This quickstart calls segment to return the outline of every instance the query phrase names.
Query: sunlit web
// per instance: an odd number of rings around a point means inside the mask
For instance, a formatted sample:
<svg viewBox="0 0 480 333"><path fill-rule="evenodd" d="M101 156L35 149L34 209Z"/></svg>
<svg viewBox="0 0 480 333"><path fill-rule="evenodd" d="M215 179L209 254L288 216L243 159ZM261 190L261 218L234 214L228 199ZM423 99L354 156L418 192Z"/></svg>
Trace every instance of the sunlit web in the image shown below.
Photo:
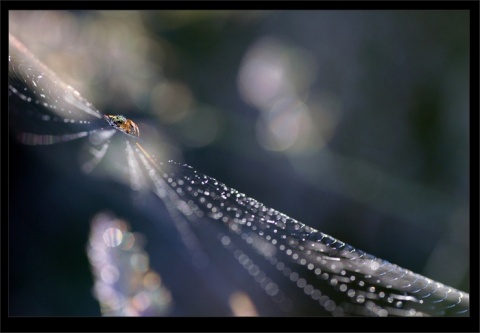
<svg viewBox="0 0 480 333"><path fill-rule="evenodd" d="M124 133L73 88L65 84L16 40L10 36L9 73L9 103L35 105L23 114L20 106L10 113L10 127L25 128L16 135L20 142L30 145L50 145L88 137L93 144L90 150L91 158L81 166L87 172L93 171L101 162L108 150L113 136L120 137L124 148L130 188L134 191L151 190L163 202L180 237L191 258L192 263L204 278L218 281L218 289L229 289L221 281L232 280L221 275L228 274L217 265L204 240L214 241L247 275L283 314L298 313L298 302L307 299L310 305L308 314L326 315L399 316L456 316L469 314L469 295L366 253L304 224L241 193L187 165L169 161L158 161L144 148L141 141ZM21 123L26 116L37 118L38 122Z"/></svg>

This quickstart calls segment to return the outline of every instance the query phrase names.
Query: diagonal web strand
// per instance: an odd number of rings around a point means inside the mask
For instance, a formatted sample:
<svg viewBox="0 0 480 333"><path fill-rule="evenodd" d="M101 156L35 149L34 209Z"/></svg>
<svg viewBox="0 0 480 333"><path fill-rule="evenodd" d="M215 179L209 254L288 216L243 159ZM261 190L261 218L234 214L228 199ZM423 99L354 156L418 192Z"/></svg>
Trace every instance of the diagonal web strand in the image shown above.
<svg viewBox="0 0 480 333"><path fill-rule="evenodd" d="M154 163L139 143L137 153L141 156L159 196L164 200L171 200L173 206L182 207L186 202L188 206L178 210L190 219L195 218L223 223L232 234L244 239L246 244L262 248L258 243L266 243L265 247L272 245L287 256L288 261L314 271L317 280L328 281L328 290L325 286L319 291L335 300L337 293L345 293L350 303L340 304L340 308L352 309L353 314L366 306L371 315L385 316L389 313L402 316L461 314L468 311L469 295L395 265L364 252L291 218L276 210L266 207L261 203L219 182L215 179L200 173L189 166L169 161L167 166L162 169L163 164ZM279 260L270 252L265 252L264 256L276 266ZM336 304L322 300L332 311L336 309ZM307 294L316 295L316 289L309 285ZM302 283L298 286L303 289L308 286ZM290 266L280 263L290 271ZM293 278L293 283L300 278Z"/></svg>

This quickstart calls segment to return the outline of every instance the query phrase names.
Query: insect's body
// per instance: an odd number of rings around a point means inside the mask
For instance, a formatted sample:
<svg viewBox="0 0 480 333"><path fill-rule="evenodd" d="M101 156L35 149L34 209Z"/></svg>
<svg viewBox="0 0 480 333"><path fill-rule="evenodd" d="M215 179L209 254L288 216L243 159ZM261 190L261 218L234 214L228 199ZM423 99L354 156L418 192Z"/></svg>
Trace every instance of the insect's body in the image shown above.
<svg viewBox="0 0 480 333"><path fill-rule="evenodd" d="M127 134L135 137L139 137L139 129L137 125L131 120L121 115L106 115L105 117L112 126L115 127L120 130Z"/></svg>

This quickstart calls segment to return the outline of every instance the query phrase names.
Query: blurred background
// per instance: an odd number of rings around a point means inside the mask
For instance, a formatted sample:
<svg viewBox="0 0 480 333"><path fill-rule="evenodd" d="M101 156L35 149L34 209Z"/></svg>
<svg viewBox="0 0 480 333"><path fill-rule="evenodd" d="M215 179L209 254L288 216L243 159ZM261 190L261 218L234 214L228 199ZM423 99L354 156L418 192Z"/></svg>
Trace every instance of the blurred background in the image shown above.
<svg viewBox="0 0 480 333"><path fill-rule="evenodd" d="M161 160L172 159L186 163L257 200L327 234L374 255L448 285L469 293L469 16L467 11L380 11L181 11L10 11L9 30L43 62L105 114L123 114L137 123L146 146ZM9 148L9 203L10 315L100 315L100 308L92 294L93 279L86 252L91 219L106 208L129 221L132 229L147 234L146 251L167 285L176 281L165 253L154 252L154 245L169 238L137 219L129 207L130 196L121 183L83 174L79 165L79 145L72 143L41 147L22 146L11 137ZM191 314L193 310L174 299L174 314Z"/></svg>

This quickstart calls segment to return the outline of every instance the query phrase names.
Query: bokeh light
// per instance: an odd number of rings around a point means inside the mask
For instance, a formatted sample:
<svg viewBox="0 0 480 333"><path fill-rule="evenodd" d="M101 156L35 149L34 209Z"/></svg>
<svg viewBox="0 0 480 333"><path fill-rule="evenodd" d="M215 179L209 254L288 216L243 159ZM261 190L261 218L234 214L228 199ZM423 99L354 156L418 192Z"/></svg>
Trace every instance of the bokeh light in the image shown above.
<svg viewBox="0 0 480 333"><path fill-rule="evenodd" d="M134 239L141 239L140 235L136 237L129 231L130 227L126 222L117 219L109 213L98 213L91 222L91 232L87 251L95 279L94 286L94 294L100 303L102 314L106 316L164 316L168 314L172 304L171 296L168 290L162 285L160 276L149 268L148 256L142 249L143 245Z"/></svg>

